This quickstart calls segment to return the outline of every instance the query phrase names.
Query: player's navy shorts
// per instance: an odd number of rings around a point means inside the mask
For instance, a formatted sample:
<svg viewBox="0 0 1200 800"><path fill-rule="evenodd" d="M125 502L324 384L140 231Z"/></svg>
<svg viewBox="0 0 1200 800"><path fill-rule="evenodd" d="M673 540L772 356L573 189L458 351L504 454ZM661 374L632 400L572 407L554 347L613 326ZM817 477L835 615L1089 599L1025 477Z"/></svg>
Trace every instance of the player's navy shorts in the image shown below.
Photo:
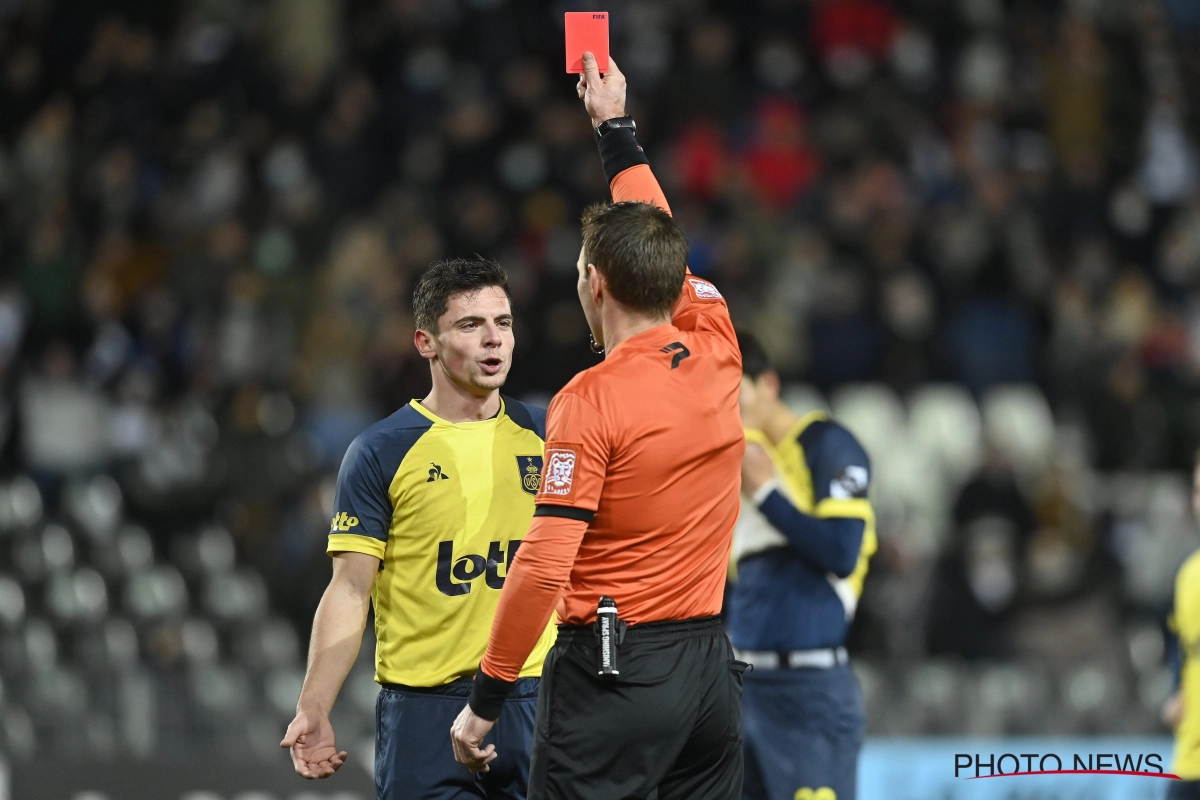
<svg viewBox="0 0 1200 800"><path fill-rule="evenodd" d="M483 742L496 744L497 758L491 762L489 772L474 774L455 761L450 738L451 725L466 704L472 683L471 679L464 678L441 687L425 688L384 685L377 696L375 769L377 800L462 800L481 798L488 800L526 800L530 758L534 734L539 678L519 679L495 726Z"/></svg>
<svg viewBox="0 0 1200 800"><path fill-rule="evenodd" d="M743 696L743 714L745 761L744 797L748 800L855 800L857 760L865 732L865 715L858 683L848 664L825 669L757 670L745 676Z"/></svg>

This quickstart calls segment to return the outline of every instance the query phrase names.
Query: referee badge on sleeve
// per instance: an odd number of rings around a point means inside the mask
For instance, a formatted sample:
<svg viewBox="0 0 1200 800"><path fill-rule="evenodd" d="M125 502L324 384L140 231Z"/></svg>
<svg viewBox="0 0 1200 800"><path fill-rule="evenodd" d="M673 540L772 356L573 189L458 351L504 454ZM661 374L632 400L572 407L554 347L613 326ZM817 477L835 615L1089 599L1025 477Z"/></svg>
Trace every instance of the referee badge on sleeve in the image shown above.
<svg viewBox="0 0 1200 800"><path fill-rule="evenodd" d="M540 475L544 457L540 455L518 455L516 459L522 487L525 492L531 495L536 495L540 487L541 479Z"/></svg>
<svg viewBox="0 0 1200 800"><path fill-rule="evenodd" d="M691 288L696 300L701 301L713 301L722 299L722 295L713 284L705 280L691 276L689 276L687 282Z"/></svg>
<svg viewBox="0 0 1200 800"><path fill-rule="evenodd" d="M574 475L577 459L576 451L571 448L546 448L545 455L546 461L541 488L542 494L563 497L570 495L573 488Z"/></svg>

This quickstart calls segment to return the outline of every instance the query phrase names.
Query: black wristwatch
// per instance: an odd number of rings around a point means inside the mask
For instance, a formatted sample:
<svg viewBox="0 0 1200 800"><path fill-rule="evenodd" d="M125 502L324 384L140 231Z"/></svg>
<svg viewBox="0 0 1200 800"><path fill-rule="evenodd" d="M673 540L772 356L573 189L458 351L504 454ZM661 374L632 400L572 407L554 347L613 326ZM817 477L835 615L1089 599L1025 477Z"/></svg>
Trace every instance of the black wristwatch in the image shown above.
<svg viewBox="0 0 1200 800"><path fill-rule="evenodd" d="M606 120L594 129L595 133L597 139L601 138L610 131L621 128L627 128L636 134L636 123L632 117L627 115L622 117L613 118Z"/></svg>

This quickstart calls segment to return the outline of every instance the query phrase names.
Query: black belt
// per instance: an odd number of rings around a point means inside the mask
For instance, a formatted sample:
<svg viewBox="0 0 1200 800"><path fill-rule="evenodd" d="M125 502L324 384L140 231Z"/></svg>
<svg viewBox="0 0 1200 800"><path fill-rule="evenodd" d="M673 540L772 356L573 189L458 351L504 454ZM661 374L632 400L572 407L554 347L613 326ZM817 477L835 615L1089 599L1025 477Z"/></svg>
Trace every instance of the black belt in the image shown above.
<svg viewBox="0 0 1200 800"><path fill-rule="evenodd" d="M664 620L628 625L623 642L666 638L686 638L693 636L710 635L715 632L723 632L720 616L715 615L681 620ZM568 625L558 625L558 642L567 643L585 642L594 644L596 635L593 624L581 625Z"/></svg>

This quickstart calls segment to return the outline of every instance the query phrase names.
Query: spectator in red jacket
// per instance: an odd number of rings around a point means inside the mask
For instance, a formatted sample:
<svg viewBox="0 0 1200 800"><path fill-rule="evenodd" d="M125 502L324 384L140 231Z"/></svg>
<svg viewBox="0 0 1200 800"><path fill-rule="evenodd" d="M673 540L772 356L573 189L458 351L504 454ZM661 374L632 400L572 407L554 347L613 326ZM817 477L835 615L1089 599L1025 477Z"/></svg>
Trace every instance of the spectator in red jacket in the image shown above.
<svg viewBox="0 0 1200 800"><path fill-rule="evenodd" d="M752 190L763 207L778 210L790 206L816 179L820 166L819 158L806 142L804 113L795 103L781 98L764 102L755 112L754 137L743 159L743 165Z"/></svg>

